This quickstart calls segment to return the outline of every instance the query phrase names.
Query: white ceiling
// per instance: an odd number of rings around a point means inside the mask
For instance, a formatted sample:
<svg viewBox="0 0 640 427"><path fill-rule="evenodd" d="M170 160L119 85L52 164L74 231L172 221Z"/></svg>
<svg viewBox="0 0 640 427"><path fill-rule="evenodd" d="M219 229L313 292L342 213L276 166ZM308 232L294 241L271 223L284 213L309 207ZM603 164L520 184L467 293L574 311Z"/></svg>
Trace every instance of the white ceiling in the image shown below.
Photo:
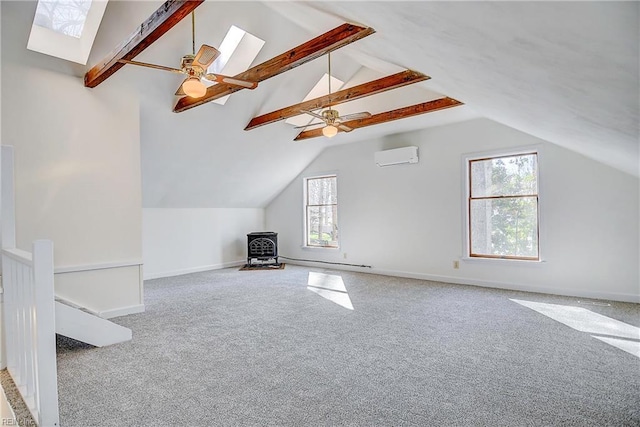
<svg viewBox="0 0 640 427"><path fill-rule="evenodd" d="M337 51L331 58L335 76L347 82L365 65L373 74L388 75L406 67L432 76L432 80L337 108L345 112L366 109L374 113L430 99L426 89L464 101L465 106L363 129L331 139L319 138L296 143L291 141L298 132L282 121L247 132L242 130L252 117L301 101L326 70L326 60L317 60L261 83L257 90L234 93L225 106L210 103L179 114L171 113L180 76L128 65L102 84L129 85L141 94L141 133L144 207L263 207L326 147L483 116L567 148L634 175L639 176L638 106L639 82L639 3L635 2L309 2L226 2L208 1L196 10L196 43L218 46L232 23L267 41L254 64L260 63L349 20L373 27L377 33ZM88 64L94 64L108 53L160 5L159 1L138 2L110 1ZM176 67L181 56L190 50L190 19L185 19L135 59Z"/></svg>
<svg viewBox="0 0 640 427"><path fill-rule="evenodd" d="M485 117L573 150L634 175L639 176L639 76L640 4L636 2L367 2L366 7L360 2L327 2L297 3L294 8L288 3L270 2L271 7L316 31L315 24L332 18L362 22L376 29L377 33L357 43L357 50L408 68L420 70L432 76L434 89L464 102Z"/></svg>

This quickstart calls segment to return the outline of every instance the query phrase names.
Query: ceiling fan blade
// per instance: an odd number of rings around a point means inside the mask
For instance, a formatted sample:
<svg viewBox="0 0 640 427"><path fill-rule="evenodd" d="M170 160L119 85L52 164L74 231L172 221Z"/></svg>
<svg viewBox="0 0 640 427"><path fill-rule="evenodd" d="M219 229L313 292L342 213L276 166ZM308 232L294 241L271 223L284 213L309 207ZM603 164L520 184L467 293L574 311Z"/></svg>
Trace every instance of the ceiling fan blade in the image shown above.
<svg viewBox="0 0 640 427"><path fill-rule="evenodd" d="M128 64L139 66L156 69L175 73L184 74L182 70L170 67L140 62L121 59L117 62Z"/></svg>
<svg viewBox="0 0 640 427"><path fill-rule="evenodd" d="M300 110L300 112L310 115L323 121L324 122L326 122L326 118L321 115L311 111L305 110Z"/></svg>
<svg viewBox="0 0 640 427"><path fill-rule="evenodd" d="M258 85L258 83L227 76L213 73L209 73L204 76L207 80L234 85L249 89L255 89Z"/></svg>
<svg viewBox="0 0 640 427"><path fill-rule="evenodd" d="M339 117L339 120L343 122L346 121L362 119L371 117L371 113L367 112L362 112L358 113L354 113Z"/></svg>
<svg viewBox="0 0 640 427"><path fill-rule="evenodd" d="M208 45L203 44L199 50L196 54L192 64L199 66L206 72L207 68L211 65L220 54L220 51L213 47Z"/></svg>
<svg viewBox="0 0 640 427"><path fill-rule="evenodd" d="M342 124L339 124L337 123L333 125L340 129L346 132L349 132L353 130L353 129L349 127Z"/></svg>
<svg viewBox="0 0 640 427"><path fill-rule="evenodd" d="M174 95L177 96L186 96L186 94L183 90L182 85L188 78L181 83Z"/></svg>

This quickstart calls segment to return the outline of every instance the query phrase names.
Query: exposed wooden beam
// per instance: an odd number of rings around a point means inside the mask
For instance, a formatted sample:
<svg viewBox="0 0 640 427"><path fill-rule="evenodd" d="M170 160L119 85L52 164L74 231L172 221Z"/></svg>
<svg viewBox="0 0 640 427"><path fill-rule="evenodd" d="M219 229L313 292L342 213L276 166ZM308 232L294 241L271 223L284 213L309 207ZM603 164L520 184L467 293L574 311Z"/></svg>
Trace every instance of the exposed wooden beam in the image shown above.
<svg viewBox="0 0 640 427"><path fill-rule="evenodd" d="M393 110L373 115L368 118L344 122L342 124L355 130L356 129L383 123L409 117L453 107L464 104L459 101L448 97L443 98ZM323 136L321 126L320 128L304 131L297 135L294 141ZM340 128L338 132L343 132Z"/></svg>
<svg viewBox="0 0 640 427"><path fill-rule="evenodd" d="M117 61L122 59L131 60L154 42L200 5L205 0L168 0L140 25L140 27L106 57L92 68L85 74L84 81L86 87L95 87L113 74L125 64Z"/></svg>
<svg viewBox="0 0 640 427"><path fill-rule="evenodd" d="M354 100L373 95L422 81L428 80L430 77L419 72L410 70L407 70L369 82L320 97L297 104L253 118L244 130L250 130L260 126L272 123L292 117L301 114L301 110L305 110L310 111L340 104L345 102Z"/></svg>
<svg viewBox="0 0 640 427"><path fill-rule="evenodd" d="M354 24L346 23L334 29L269 60L235 76L236 79L260 82L292 69L305 63L322 56L331 51L351 43L375 32L372 28L359 26ZM174 108L174 112L181 112L233 93L243 88L226 84L216 84L208 88L205 96L200 98L183 97L179 100Z"/></svg>

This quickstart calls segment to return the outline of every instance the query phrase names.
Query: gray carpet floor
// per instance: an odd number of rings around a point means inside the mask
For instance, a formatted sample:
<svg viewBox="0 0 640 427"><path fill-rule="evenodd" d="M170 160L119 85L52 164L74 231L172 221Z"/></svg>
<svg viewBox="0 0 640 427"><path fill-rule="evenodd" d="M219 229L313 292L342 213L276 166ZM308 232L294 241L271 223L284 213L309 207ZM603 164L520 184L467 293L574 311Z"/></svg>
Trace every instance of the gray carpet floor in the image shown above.
<svg viewBox="0 0 640 427"><path fill-rule="evenodd" d="M259 271L220 270L145 281L146 313L120 317L114 321L134 330L131 342L98 349L59 338L58 359L60 414L62 427L115 426L601 426L640 426L640 359L516 303L509 298L582 307L635 326L640 326L640 310L637 304L600 305L574 298L517 292L287 265L285 270ZM310 270L342 277L354 310L349 310L306 288Z"/></svg>

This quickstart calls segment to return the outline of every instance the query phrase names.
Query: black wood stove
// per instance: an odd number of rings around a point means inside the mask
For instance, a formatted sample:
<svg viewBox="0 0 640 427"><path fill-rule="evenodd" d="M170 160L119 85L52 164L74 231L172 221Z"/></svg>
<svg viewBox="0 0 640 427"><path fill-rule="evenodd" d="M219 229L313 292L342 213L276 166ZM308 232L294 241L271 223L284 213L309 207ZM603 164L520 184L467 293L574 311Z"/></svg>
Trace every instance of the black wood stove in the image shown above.
<svg viewBox="0 0 640 427"><path fill-rule="evenodd" d="M273 232L253 232L246 235L248 239L247 264L248 266L257 265L279 265L278 256L277 233Z"/></svg>

